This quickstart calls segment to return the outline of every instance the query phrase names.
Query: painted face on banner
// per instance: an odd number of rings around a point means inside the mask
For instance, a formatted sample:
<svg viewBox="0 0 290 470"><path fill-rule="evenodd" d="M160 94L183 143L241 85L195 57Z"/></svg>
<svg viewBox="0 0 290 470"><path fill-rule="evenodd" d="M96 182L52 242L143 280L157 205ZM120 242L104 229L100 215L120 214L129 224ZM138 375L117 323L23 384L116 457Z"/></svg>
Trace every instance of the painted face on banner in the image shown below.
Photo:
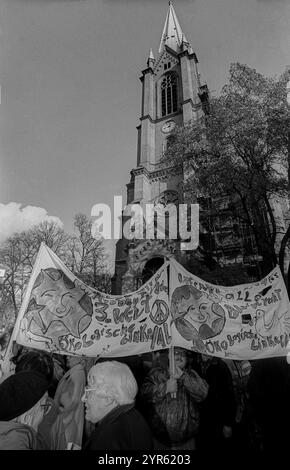
<svg viewBox="0 0 290 470"><path fill-rule="evenodd" d="M65 334L70 334L79 338L81 333L88 327L91 321L93 309L91 300L88 295L83 292L81 288L77 286L60 270L53 268L48 268L41 271L36 280L33 287L29 304L25 317L28 319L28 328L32 333L41 335L43 334L57 342L58 337Z"/></svg>
<svg viewBox="0 0 290 470"><path fill-rule="evenodd" d="M201 339L207 339L217 335L221 332L224 326L225 320L225 314L223 308L219 304L208 301L199 304L197 308L191 304L188 309L185 316L187 320L195 326L198 330Z"/></svg>
<svg viewBox="0 0 290 470"><path fill-rule="evenodd" d="M201 292L191 285L184 285L175 289L172 296L171 307L171 313L177 329L182 336L186 339L199 341L200 349L203 349L202 344L199 340L205 340L220 334L224 327L225 321L225 312L222 306L219 304L210 300L205 293Z"/></svg>

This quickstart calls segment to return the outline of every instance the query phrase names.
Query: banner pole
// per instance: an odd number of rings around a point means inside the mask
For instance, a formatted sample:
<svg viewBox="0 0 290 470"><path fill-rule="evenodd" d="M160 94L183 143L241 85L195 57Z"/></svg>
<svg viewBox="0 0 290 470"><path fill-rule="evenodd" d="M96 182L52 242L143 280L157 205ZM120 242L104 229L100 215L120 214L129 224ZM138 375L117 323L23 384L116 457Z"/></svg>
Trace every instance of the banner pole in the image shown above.
<svg viewBox="0 0 290 470"><path fill-rule="evenodd" d="M170 377L173 378L174 376L175 365L174 362L174 346L171 346L169 350L169 365Z"/></svg>
<svg viewBox="0 0 290 470"><path fill-rule="evenodd" d="M169 372L171 380L173 378L174 378L175 367L174 356L174 347L172 344L169 349ZM167 269L167 277L168 293L168 297L170 301L170 271L171 263L169 259L169 263ZM176 398L176 393L172 392L171 395L172 398Z"/></svg>
<svg viewBox="0 0 290 470"><path fill-rule="evenodd" d="M35 261L29 280L28 284L26 288L24 298L19 309L12 333L2 361L0 361L0 377L9 373L10 371L10 361L12 354L13 344L17 336L20 325L21 320L25 312L33 285L35 279L33 279L33 275L39 262L40 257L42 252L46 246L42 241L36 257Z"/></svg>

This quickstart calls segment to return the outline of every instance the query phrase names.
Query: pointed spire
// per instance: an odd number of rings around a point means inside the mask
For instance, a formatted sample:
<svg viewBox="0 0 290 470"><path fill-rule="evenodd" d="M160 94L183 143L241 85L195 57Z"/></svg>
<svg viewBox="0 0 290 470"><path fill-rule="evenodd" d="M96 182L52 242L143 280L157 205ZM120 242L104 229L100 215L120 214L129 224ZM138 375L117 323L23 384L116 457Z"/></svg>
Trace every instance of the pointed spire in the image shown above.
<svg viewBox="0 0 290 470"><path fill-rule="evenodd" d="M147 60L147 66L150 67L154 67L155 61L154 55L151 47L149 54L149 56Z"/></svg>
<svg viewBox="0 0 290 470"><path fill-rule="evenodd" d="M147 60L147 67L151 67L153 68L155 63L155 59L152 49L150 49L149 56Z"/></svg>
<svg viewBox="0 0 290 470"><path fill-rule="evenodd" d="M179 52L182 42L186 43L188 42L181 28L174 9L171 1L169 1L169 6L162 35L159 48L159 53L161 53L165 45L169 46L172 49L177 52Z"/></svg>
<svg viewBox="0 0 290 470"><path fill-rule="evenodd" d="M189 54L194 54L194 52L191 45L189 44L188 50Z"/></svg>
<svg viewBox="0 0 290 470"><path fill-rule="evenodd" d="M188 49L190 49L188 48L192 46L188 43L186 38L184 34L182 33L181 49L183 50Z"/></svg>

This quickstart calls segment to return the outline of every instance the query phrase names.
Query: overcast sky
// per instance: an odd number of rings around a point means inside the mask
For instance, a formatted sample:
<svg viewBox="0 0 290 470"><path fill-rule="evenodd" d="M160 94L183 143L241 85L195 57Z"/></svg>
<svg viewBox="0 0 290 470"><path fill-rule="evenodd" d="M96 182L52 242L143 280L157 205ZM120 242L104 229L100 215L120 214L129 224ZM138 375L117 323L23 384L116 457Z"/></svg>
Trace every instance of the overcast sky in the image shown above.
<svg viewBox="0 0 290 470"><path fill-rule="evenodd" d="M114 195L123 195L125 204L125 186L129 181L129 172L136 164L136 127L139 123L141 98L141 85L139 78L145 66L151 46L156 57L168 7L168 0L0 0L0 78L2 97L0 108L0 240L14 230L53 216L59 218L67 230L71 230L74 215L79 211L90 215L92 206L97 203L112 204ZM175 0L173 4L181 26L197 55L202 75L212 92L218 93L227 80L230 63L240 61L268 76L279 75L290 62L290 0Z"/></svg>

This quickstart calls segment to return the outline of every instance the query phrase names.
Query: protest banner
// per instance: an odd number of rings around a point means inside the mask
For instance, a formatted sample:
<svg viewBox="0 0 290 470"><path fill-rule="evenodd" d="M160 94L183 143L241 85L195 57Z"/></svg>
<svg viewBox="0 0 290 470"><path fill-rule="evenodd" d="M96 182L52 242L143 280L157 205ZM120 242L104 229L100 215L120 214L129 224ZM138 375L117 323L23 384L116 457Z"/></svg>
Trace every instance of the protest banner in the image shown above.
<svg viewBox="0 0 290 470"><path fill-rule="evenodd" d="M130 294L115 296L99 292L80 281L49 248L42 244L38 254L23 302L20 309L5 358L7 364L13 341L27 347L63 354L80 355L90 357L125 357L178 346L194 351L227 359L247 360L287 355L290 335L290 312L288 295L280 269L276 267L262 281L230 287L215 285L204 281L185 270L174 258L163 265L152 278L138 290Z"/></svg>
<svg viewBox="0 0 290 470"><path fill-rule="evenodd" d="M231 287L225 287L208 283L190 273L173 259L170 264L170 312L172 319L172 344L206 354L229 359L240 360L258 359L268 357L287 355L287 348L290 336L290 315L288 295L282 275L278 266L260 281Z"/></svg>
<svg viewBox="0 0 290 470"><path fill-rule="evenodd" d="M168 263L164 264L154 276L138 290L132 293L120 296L114 296L102 293L88 286L78 279L49 248L43 244L32 274L25 303L21 307L14 337L18 344L29 347L62 354L74 354L92 357L105 356L118 357L139 354L160 349L166 348L171 344L168 294L167 269Z"/></svg>

